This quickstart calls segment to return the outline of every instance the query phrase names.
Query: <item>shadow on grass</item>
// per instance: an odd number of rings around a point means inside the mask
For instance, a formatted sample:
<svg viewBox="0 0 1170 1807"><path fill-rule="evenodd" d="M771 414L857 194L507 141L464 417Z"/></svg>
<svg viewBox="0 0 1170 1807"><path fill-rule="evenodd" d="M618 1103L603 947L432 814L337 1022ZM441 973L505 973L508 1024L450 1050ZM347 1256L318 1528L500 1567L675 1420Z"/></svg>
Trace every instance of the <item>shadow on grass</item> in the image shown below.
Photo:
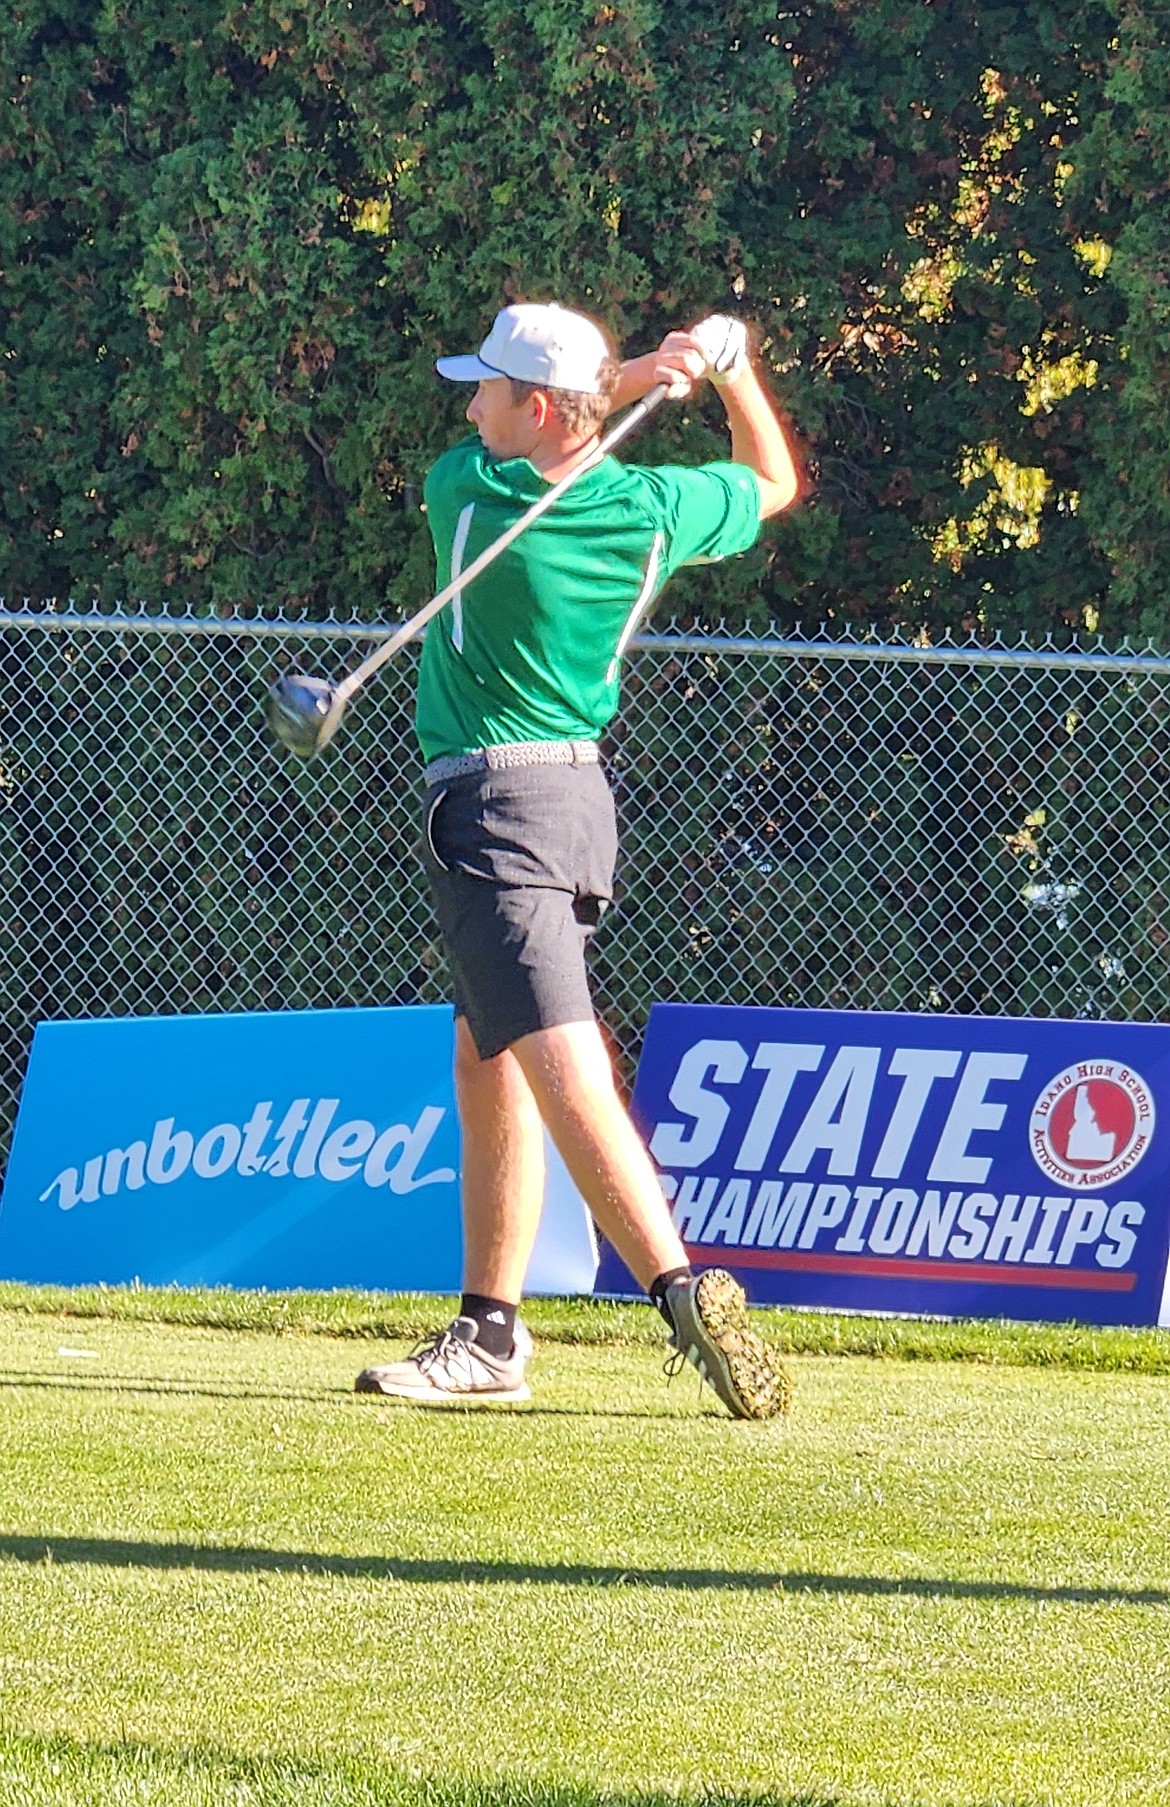
<svg viewBox="0 0 1170 1807"><path fill-rule="evenodd" d="M680 1791L604 1789L572 1782L541 1781L522 1774L481 1780L460 1777L404 1775L374 1758L303 1759L293 1755L247 1756L205 1746L170 1748L135 1742L93 1742L71 1738L24 1737L0 1733L0 1799L34 1807L83 1799L121 1799L128 1784L137 1803L170 1807L234 1807L244 1798L255 1807L396 1807L862 1807L860 1794L722 1790L710 1786ZM1036 1807L1035 1802L997 1797L993 1807ZM931 1807L948 1807L943 1796L931 1794ZM7 1792L9 1782L23 1791L18 1795Z"/></svg>
<svg viewBox="0 0 1170 1807"><path fill-rule="evenodd" d="M227 1384L211 1385L179 1378L172 1379L103 1373L93 1375L73 1373L62 1375L9 1370L0 1372L0 1389L43 1390L77 1392L90 1394L108 1392L180 1397L197 1397L301 1403L308 1404L332 1403L348 1396L352 1389L337 1386L313 1391L252 1388L242 1384L238 1387Z"/></svg>
<svg viewBox="0 0 1170 1807"><path fill-rule="evenodd" d="M0 1559L45 1564L72 1563L114 1567L284 1574L398 1581L423 1585L495 1584L588 1587L637 1586L687 1591L710 1590L1064 1602L1078 1604L1123 1604L1170 1607L1170 1589L1097 1586L1045 1586L1022 1583L909 1576L889 1577L807 1572L628 1567L571 1563L537 1564L506 1561L465 1561L321 1553L248 1547L150 1543L127 1540L0 1534Z"/></svg>
<svg viewBox="0 0 1170 1807"><path fill-rule="evenodd" d="M34 1371L0 1370L0 1389L48 1390L87 1394L134 1394L178 1397L285 1402L308 1404L332 1404L355 1397L353 1385L326 1386L315 1392L269 1390L208 1384L179 1378L171 1380L104 1373L46 1373ZM378 1404L393 1410L428 1411L433 1417L472 1413L477 1416L512 1417L549 1417L638 1419L649 1422L678 1422L678 1411L590 1404L582 1407L552 1406L531 1403L466 1405L418 1400L404 1403L371 1395L360 1395L362 1411ZM735 1422L703 1392L698 1390L694 1402L682 1398L688 1417L714 1418L730 1423Z"/></svg>

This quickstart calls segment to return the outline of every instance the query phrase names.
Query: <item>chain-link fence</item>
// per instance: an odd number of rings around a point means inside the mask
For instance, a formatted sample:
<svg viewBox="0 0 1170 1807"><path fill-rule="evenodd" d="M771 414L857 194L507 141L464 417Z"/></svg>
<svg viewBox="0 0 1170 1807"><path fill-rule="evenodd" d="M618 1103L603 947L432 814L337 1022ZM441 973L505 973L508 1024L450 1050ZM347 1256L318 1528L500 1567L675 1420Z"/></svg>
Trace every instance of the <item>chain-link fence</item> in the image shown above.
<svg viewBox="0 0 1170 1807"><path fill-rule="evenodd" d="M636 641L608 754L623 826L622 891L592 956L600 1005L629 1071L655 998L895 1010L1155 1019L1170 1014L1170 662L1148 654L665 635ZM305 766L276 750L262 722L262 702L275 672L290 663L333 674L369 649L369 631L341 624L189 620L138 615L0 612L0 999L0 1128L5 1146L33 1027L39 1018L426 1002L446 996L443 961L416 857L417 760L409 724L414 657L393 661L352 709L331 753Z"/></svg>

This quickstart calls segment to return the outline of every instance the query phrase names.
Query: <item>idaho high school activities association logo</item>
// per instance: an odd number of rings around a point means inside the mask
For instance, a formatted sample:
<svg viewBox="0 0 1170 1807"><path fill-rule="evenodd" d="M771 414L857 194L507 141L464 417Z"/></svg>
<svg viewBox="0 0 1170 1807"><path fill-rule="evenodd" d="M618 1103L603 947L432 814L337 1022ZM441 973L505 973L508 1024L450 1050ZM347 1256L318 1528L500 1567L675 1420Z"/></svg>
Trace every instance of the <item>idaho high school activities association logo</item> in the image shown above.
<svg viewBox="0 0 1170 1807"><path fill-rule="evenodd" d="M1149 1148L1155 1121L1153 1096L1145 1081L1130 1067L1109 1060L1091 1060L1067 1067L1044 1088L1033 1109L1029 1129L1030 1149L1037 1164L1046 1175L1071 1191L1097 1191L1113 1185L1133 1170Z"/></svg>

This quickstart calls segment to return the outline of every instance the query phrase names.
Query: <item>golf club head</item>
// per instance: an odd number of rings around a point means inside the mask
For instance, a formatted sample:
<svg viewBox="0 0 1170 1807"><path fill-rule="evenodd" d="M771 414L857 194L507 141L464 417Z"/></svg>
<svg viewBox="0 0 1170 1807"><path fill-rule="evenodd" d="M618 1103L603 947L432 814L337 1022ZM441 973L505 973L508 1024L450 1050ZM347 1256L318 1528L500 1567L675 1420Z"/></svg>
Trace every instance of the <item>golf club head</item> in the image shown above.
<svg viewBox="0 0 1170 1807"><path fill-rule="evenodd" d="M286 673L279 678L270 691L267 711L269 724L274 734L287 749L300 758L307 759L322 751L331 739L341 718L345 704L337 701L333 685L325 680L297 673Z"/></svg>

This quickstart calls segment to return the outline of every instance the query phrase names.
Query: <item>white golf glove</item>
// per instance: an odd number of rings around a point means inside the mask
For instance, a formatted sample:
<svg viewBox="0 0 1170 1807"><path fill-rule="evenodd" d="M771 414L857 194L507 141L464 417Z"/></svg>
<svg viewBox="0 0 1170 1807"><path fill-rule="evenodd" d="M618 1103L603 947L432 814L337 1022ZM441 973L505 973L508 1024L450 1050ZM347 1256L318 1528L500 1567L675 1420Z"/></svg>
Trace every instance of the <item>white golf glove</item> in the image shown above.
<svg viewBox="0 0 1170 1807"><path fill-rule="evenodd" d="M691 336L698 344L706 361L708 374L712 382L720 386L735 379L748 362L748 348L747 329L742 321L729 316L716 314L703 319L691 329Z"/></svg>

